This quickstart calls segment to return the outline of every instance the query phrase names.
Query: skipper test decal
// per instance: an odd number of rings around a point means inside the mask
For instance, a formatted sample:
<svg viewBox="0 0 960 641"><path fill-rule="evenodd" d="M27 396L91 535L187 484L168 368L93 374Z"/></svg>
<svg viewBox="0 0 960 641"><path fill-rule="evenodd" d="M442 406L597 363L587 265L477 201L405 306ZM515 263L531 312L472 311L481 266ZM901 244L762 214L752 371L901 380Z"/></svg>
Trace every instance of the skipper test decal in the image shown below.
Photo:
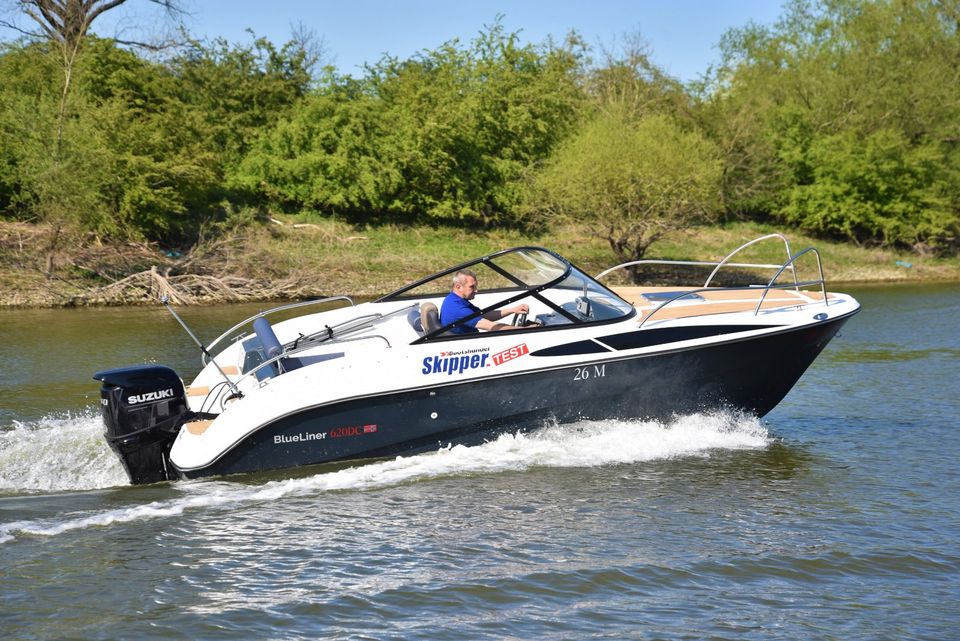
<svg viewBox="0 0 960 641"><path fill-rule="evenodd" d="M443 352L436 356L429 356L423 359L421 371L423 375L445 373L449 375L459 374L467 371L485 367L501 365L509 361L529 353L529 347L524 343L494 354L489 354L489 348Z"/></svg>
<svg viewBox="0 0 960 641"><path fill-rule="evenodd" d="M529 353L529 350L526 344L524 343L493 355L492 358L494 365L499 365Z"/></svg>

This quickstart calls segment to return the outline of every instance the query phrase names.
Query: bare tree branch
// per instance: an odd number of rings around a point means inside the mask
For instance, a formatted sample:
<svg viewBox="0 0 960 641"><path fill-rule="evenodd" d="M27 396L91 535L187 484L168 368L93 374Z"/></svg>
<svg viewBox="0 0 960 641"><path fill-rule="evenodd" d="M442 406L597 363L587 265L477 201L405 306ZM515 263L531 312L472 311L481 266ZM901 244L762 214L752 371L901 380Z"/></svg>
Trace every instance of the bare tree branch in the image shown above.
<svg viewBox="0 0 960 641"><path fill-rule="evenodd" d="M0 20L0 27L8 28L21 34L33 38L41 38L43 37L52 38L54 34L39 34L34 31L29 31L24 29L13 23L4 20Z"/></svg>
<svg viewBox="0 0 960 641"><path fill-rule="evenodd" d="M55 135L55 157L59 163L62 146L63 130L67 104L71 87L74 64L82 43L93 21L106 12L125 4L129 0L13 0L13 5L38 25L42 35L59 46L63 71L63 83L58 111ZM183 14L179 0L146 0L161 7L171 16ZM18 32L35 37L40 37L40 33L31 33L3 21L0 25L11 27ZM124 41L125 44L133 44L149 46L131 41Z"/></svg>
<svg viewBox="0 0 960 641"><path fill-rule="evenodd" d="M11 4L38 25L39 32L27 30L6 21L0 21L0 25L34 37L42 35L69 48L76 48L88 32L94 21L105 13L127 3L129 0L13 0ZM179 0L143 0L163 9L169 17L174 18L185 14ZM149 48L156 48L156 46L131 40L124 43Z"/></svg>

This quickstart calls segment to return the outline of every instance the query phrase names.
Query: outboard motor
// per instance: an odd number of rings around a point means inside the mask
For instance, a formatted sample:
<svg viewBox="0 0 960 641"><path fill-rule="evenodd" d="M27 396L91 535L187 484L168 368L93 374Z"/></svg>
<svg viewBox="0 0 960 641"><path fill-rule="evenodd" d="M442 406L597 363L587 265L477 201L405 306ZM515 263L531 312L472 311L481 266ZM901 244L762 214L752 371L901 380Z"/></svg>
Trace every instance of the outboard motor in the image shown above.
<svg viewBox="0 0 960 641"><path fill-rule="evenodd" d="M133 484L143 484L175 479L176 475L168 460L170 449L189 410L182 381L172 369L158 365L142 365L94 373L94 379L102 382L101 401L106 440L119 457Z"/></svg>

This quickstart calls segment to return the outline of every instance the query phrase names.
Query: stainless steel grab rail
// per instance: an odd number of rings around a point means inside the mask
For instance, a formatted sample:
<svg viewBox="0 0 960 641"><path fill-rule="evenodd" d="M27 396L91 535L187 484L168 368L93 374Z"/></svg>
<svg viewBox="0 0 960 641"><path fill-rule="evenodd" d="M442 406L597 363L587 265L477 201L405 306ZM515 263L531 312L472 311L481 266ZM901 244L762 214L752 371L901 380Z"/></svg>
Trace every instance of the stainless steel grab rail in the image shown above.
<svg viewBox="0 0 960 641"><path fill-rule="evenodd" d="M790 248L788 239L783 234L775 233L765 235L754 239L743 244L731 252L718 263L705 282L703 287L708 287L712 279L722 266L731 258L742 250L757 243L773 238L780 238L784 242L786 250L787 260L783 265L791 264L791 258L792 254ZM797 278L796 271L794 268L794 280L796 284ZM783 272L782 266L778 274Z"/></svg>
<svg viewBox="0 0 960 641"><path fill-rule="evenodd" d="M733 267L763 269L781 269L785 263L773 264L745 263L732 263L728 262L732 257L747 247L770 238L779 238L784 241L788 259L786 264L790 263L791 252L788 239L781 233L774 233L756 238L743 244L731 252L720 261L690 261L655 259L644 259L622 263L607 269L595 276L595 280L599 280L605 276L617 270L636 265L675 265L698 266L715 266L703 286L707 287L722 266ZM798 278L794 269L794 281Z"/></svg>
<svg viewBox="0 0 960 641"><path fill-rule="evenodd" d="M309 301L304 301L281 306L264 311L250 317L238 323L223 333L206 347L206 352L211 352L213 347L218 344L224 339L243 326L259 318L278 312L296 308L341 300L349 302L351 306L355 306L353 300L347 296L336 296ZM202 353L201 358L202 365L205 367L208 363L206 355Z"/></svg>
<svg viewBox="0 0 960 641"><path fill-rule="evenodd" d="M821 257L818 250L813 247L809 247L795 254L791 252L789 242L785 235L775 232L754 239L744 243L729 253L720 262L648 259L626 262L610 268L597 275L594 279L599 280L612 272L623 268L642 264L704 266L715 266L701 288L681 292L661 303L639 322L638 328L643 326L647 321L665 307L679 300L707 291L756 291L758 286L742 287L710 287L710 283L722 267L741 267L759 269L773 269L777 270L766 286L762 286L763 292L754 310L754 316L758 316L770 289L793 289L799 292L801 287L819 286L825 307L828 303ZM763 241L774 238L782 240L787 253L787 260L780 265L745 263L730 263L730 259L746 248ZM811 252L816 256L819 279L800 282L795 264L800 257ZM776 281L787 269L793 274L793 283L777 285Z"/></svg>
<svg viewBox="0 0 960 641"><path fill-rule="evenodd" d="M757 291L758 287L750 286L746 287L705 287L681 292L675 296L663 302L654 309L638 323L638 329L644 325L647 321L663 308L678 300L704 292L731 291ZM824 280L822 279L811 281L800 281L793 283L778 285L771 283L762 287L764 291L758 304L754 311L754 316L759 315L761 305L769 290L774 289L790 289L817 285L821 285L824 292L824 305L826 300ZM802 301L798 301L797 306L807 304Z"/></svg>
<svg viewBox="0 0 960 641"><path fill-rule="evenodd" d="M619 269L636 265L650 264L667 265L708 266L716 266L718 263L714 261L689 261L656 259L643 259L620 264L603 271L594 277L595 280L599 280L610 273ZM783 265L781 264L732 263L727 263L726 266L731 267L778 269Z"/></svg>
<svg viewBox="0 0 960 641"><path fill-rule="evenodd" d="M753 315L757 315L766 296L770 289L774 287L774 284L778 277L788 268L792 269L794 276L796 289L799 291L800 284L796 282L796 271L794 264L797 259L806 254L812 252L816 255L819 275L819 281L811 281L803 286L810 284L820 284L824 305L828 306L828 302L824 276L823 277L822 263L819 251L813 247L809 247L788 258L790 259L782 266L769 282L760 298Z"/></svg>

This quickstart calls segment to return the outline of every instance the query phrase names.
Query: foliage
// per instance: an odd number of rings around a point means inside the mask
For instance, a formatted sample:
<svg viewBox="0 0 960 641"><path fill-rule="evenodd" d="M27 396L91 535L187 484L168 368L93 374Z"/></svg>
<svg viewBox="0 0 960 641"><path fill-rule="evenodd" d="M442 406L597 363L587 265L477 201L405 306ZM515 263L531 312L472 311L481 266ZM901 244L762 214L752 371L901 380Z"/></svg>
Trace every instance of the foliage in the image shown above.
<svg viewBox="0 0 960 641"><path fill-rule="evenodd" d="M685 131L668 117L656 114L643 117L636 121L615 113L602 114L585 126L558 150L548 166L534 178L528 193L527 207L548 217L572 220L585 224L606 240L618 258L624 262L641 258L649 245L665 233L707 220L717 211L721 167L715 147L699 133Z"/></svg>
<svg viewBox="0 0 960 641"><path fill-rule="evenodd" d="M171 88L177 99L196 113L199 118L197 134L202 137L202 143L209 151L218 155L227 175L231 176L256 139L290 111L307 92L311 83L309 54L301 43L291 41L279 48L263 38L255 38L251 45L233 45L220 38L208 44L192 41L185 51L168 64L176 82Z"/></svg>
<svg viewBox="0 0 960 641"><path fill-rule="evenodd" d="M303 57L294 45L279 50L259 40L253 46L230 48L220 41L208 49L195 42L188 53L165 63L151 62L106 40L87 37L73 70L75 92L61 125L58 110L60 103L55 56L46 45L10 45L0 57L0 73L11 80L0 88L0 129L5 133L0 145L0 212L9 217L31 218L93 231L102 237L158 239L170 245L194 238L203 223L221 216L224 197L241 200L244 194L228 192L228 178L258 133L281 117L305 91L309 79L302 67Z"/></svg>
<svg viewBox="0 0 960 641"><path fill-rule="evenodd" d="M271 201L295 208L308 207L336 212L346 212L389 209L383 196L400 190L402 180L383 162L379 143L385 135L385 127L373 99L353 91L351 80L308 98L299 105L289 119L279 122L273 130L263 137L242 165L239 180L252 191L258 191Z"/></svg>
<svg viewBox="0 0 960 641"><path fill-rule="evenodd" d="M509 222L517 198L516 181L536 162L544 158L573 125L580 96L575 74L578 62L575 41L564 48L520 46L516 34L506 34L497 23L466 48L454 41L404 62L388 57L368 69L360 80L332 77L317 93L301 103L290 118L265 136L245 161L242 174L247 185L293 206L357 215L385 215L404 220L463 220L474 223Z"/></svg>
<svg viewBox="0 0 960 641"><path fill-rule="evenodd" d="M957 142L960 138L960 88L956 78L960 44L957 2L876 0L826 0L818 3L794 0L777 26L768 29L754 25L729 32L724 39L725 65L717 72L706 112L712 111L708 127L724 147L727 170L725 193L731 210L770 214L809 229L855 241L946 250L956 247L960 222L960 175L957 171Z"/></svg>
<svg viewBox="0 0 960 641"><path fill-rule="evenodd" d="M956 225L956 215L948 195L940 192L938 185L943 159L936 145L909 145L900 131L881 129L864 138L851 131L815 138L807 149L795 154L798 174L809 176L809 180L791 188L783 214L785 219L807 231L850 239L860 244L876 241L889 245L900 243L916 247ZM791 150L785 147L783 152L786 157Z"/></svg>
<svg viewBox="0 0 960 641"><path fill-rule="evenodd" d="M638 119L649 114L662 114L686 125L694 124L694 106L690 95L680 82L668 75L653 62L639 34L634 34L626 39L624 46L618 51L605 51L602 64L588 69L583 80L590 98L588 109L588 115L598 111L620 114L631 119Z"/></svg>
<svg viewBox="0 0 960 641"><path fill-rule="evenodd" d="M252 223L254 211L293 210L357 221L505 227L579 219L601 234L621 258L637 258L662 231L718 218L784 224L860 244L947 254L960 250L960 4L955 0L791 0L777 25L749 25L727 32L720 43L723 60L702 82L684 86L655 66L637 37L618 56L604 52L597 64L575 33L562 43L524 44L497 21L468 44L452 41L404 60L387 56L355 77L341 77L328 68L314 76L316 57L303 39L278 46L252 34L248 43L190 41L167 57L147 57L83 30L48 31L48 38L0 45L0 217L83 229L101 238L158 240L165 244L191 244L206 230ZM152 3L175 14L180 3L160 0ZM116 4L97 1L83 6L108 10ZM21 10L47 3L14 2Z"/></svg>

